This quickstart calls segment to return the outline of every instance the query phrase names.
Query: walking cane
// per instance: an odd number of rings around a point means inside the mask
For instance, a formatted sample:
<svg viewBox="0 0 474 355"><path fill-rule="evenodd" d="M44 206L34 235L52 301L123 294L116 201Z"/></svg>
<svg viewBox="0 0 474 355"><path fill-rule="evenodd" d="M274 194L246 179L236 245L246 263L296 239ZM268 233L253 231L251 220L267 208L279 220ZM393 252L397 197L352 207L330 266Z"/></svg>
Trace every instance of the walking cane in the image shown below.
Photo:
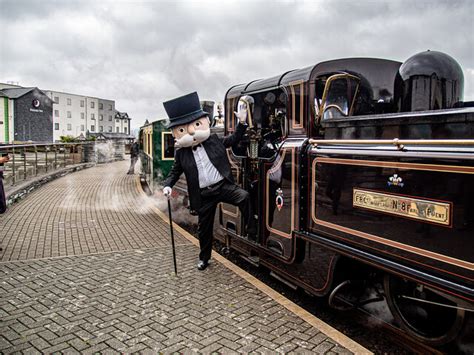
<svg viewBox="0 0 474 355"><path fill-rule="evenodd" d="M173 226L171 210L170 197L168 197L168 204L169 220L171 237L172 245L173 257L175 274L177 277L177 266L175 249L174 234L173 230Z"/></svg>

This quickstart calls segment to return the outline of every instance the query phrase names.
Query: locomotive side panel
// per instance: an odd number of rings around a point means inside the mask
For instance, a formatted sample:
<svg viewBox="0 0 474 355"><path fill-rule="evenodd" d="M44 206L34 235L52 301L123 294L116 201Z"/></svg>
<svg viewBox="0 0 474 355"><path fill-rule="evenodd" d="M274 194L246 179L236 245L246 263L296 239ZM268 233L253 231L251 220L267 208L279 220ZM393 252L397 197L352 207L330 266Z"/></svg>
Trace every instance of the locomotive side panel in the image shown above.
<svg viewBox="0 0 474 355"><path fill-rule="evenodd" d="M366 156L355 154L330 155L318 153L314 149L310 156L310 201L308 213L309 228L311 232L326 235L353 246L418 269L430 274L454 281L471 289L474 281L474 256L472 252L474 245L474 202L468 196L474 195L474 167L470 161L432 161L420 158L403 158ZM473 295L458 295L468 299Z"/></svg>
<svg viewBox="0 0 474 355"><path fill-rule="evenodd" d="M261 185L261 205L262 211L260 220L262 225L263 235L262 244L270 251L279 257L287 261L294 259L294 247L293 232L297 226L297 214L299 203L299 196L297 186L298 180L298 175L297 147L284 147L279 152L276 159L272 162L262 164Z"/></svg>

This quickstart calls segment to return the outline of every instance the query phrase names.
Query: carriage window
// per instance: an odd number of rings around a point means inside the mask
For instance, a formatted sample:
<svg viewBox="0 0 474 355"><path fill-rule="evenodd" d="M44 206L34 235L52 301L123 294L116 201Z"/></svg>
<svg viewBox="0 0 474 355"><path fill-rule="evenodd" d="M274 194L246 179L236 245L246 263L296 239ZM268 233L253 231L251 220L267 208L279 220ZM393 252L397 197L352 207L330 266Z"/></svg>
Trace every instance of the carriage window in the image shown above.
<svg viewBox="0 0 474 355"><path fill-rule="evenodd" d="M171 132L162 132L162 160L174 160L174 139Z"/></svg>
<svg viewBox="0 0 474 355"><path fill-rule="evenodd" d="M323 120L327 119L345 117L349 116L352 112L353 104L355 101L359 85L359 79L351 75L345 74L339 74L333 76L328 79L324 92L322 103L323 109L319 111L322 116Z"/></svg>

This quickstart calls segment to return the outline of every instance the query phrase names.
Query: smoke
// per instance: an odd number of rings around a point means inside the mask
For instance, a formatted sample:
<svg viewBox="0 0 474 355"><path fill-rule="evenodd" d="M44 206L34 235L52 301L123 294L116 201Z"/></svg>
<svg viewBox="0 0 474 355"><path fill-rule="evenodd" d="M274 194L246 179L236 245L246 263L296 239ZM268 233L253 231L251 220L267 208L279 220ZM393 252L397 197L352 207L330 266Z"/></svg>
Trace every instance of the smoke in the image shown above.
<svg viewBox="0 0 474 355"><path fill-rule="evenodd" d="M143 194L135 195L131 195L128 189L123 190L121 187L110 183L117 179L118 169L122 172L123 176L129 179L126 174L129 165L121 165L110 165L108 164L96 166L97 172L90 177L90 181L85 180L84 183L91 188L83 191L78 190L77 186L76 175L68 175L64 177L64 190L65 194L60 203L59 208L71 211L85 211L92 208L99 211L105 211L129 213L131 211L135 213L143 215L153 213L153 208L157 208L168 216L168 203L167 199L162 192L162 186L155 184L156 191L150 196ZM197 217L191 215L187 205L187 197L173 193L171 200L172 214L173 221L180 224L194 225L197 224ZM101 153L110 155L115 151L112 144L106 143L102 143L97 149L101 150ZM141 164L139 158L134 170L138 174L141 170ZM85 193L93 194L93 201L82 196ZM81 221L82 224L93 225L92 221ZM96 186L97 178L101 183ZM68 227L61 224L61 228ZM135 179L136 175L130 177ZM132 183L132 179L128 182Z"/></svg>
<svg viewBox="0 0 474 355"><path fill-rule="evenodd" d="M375 302L364 305L363 308L370 313L373 317L369 317L369 324L376 326L382 323L393 323L394 320L391 312L385 299L383 301ZM375 298L379 295L375 290L371 289L363 299L370 299Z"/></svg>
<svg viewBox="0 0 474 355"><path fill-rule="evenodd" d="M118 160L124 160L125 148L125 142L118 140L109 140L105 141L96 141L94 146L97 163L106 163Z"/></svg>
<svg viewBox="0 0 474 355"><path fill-rule="evenodd" d="M77 197L74 181L74 177L70 176L72 175L68 175L63 178L66 184L65 189L66 195L62 200L59 206L59 208L70 209L75 206L76 206L78 199L78 195Z"/></svg>
<svg viewBox="0 0 474 355"><path fill-rule="evenodd" d="M458 348L459 352L459 354L473 354L474 352L474 344L473 342L469 343L470 342L463 344L458 343L456 344Z"/></svg>
<svg viewBox="0 0 474 355"><path fill-rule="evenodd" d="M97 162L100 163L104 163L112 161L115 154L115 150L112 142L110 141L106 141L108 142L96 142L95 147L95 153L97 158Z"/></svg>
<svg viewBox="0 0 474 355"><path fill-rule="evenodd" d="M141 158L138 158L136 163L135 166L135 172L142 172L142 167Z"/></svg>
<svg viewBox="0 0 474 355"><path fill-rule="evenodd" d="M197 224L197 217L190 214L190 211L183 195L177 195L175 198L174 193L171 199L172 217L173 221L179 224L186 224L188 225ZM149 198L156 207L163 212L167 214L168 208L168 199L163 195L161 186L159 186L152 196Z"/></svg>

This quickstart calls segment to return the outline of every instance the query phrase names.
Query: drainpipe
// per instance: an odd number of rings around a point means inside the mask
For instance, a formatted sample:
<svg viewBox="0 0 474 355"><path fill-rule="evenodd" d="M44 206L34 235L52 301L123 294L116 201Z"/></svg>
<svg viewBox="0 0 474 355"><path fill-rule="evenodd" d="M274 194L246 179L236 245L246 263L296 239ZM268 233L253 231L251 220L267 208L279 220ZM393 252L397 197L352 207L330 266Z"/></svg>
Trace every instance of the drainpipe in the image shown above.
<svg viewBox="0 0 474 355"><path fill-rule="evenodd" d="M86 134L89 130L88 129L88 106L89 102L88 101L88 97L85 97L85 132Z"/></svg>
<svg viewBox="0 0 474 355"><path fill-rule="evenodd" d="M9 143L10 139L9 138L9 101L8 97L4 97L4 115L5 121L4 125L5 137L5 142L8 143Z"/></svg>

